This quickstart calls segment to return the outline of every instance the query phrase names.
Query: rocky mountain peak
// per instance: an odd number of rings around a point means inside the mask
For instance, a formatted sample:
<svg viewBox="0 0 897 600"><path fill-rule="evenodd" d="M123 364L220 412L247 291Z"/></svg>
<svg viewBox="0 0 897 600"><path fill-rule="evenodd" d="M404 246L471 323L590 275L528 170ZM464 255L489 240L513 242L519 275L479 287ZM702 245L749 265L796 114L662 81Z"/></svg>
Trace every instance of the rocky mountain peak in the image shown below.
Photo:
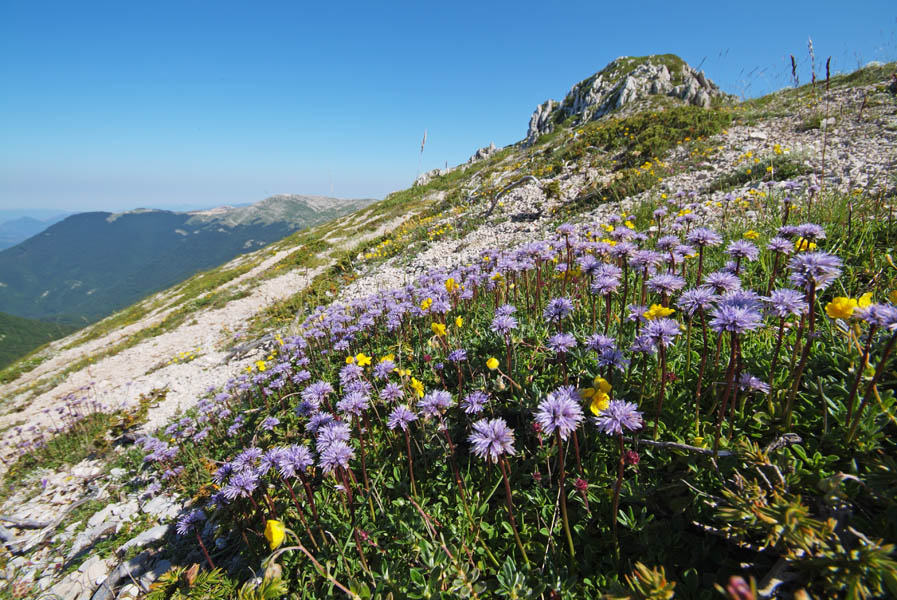
<svg viewBox="0 0 897 600"><path fill-rule="evenodd" d="M642 57L620 57L590 77L574 85L563 101L548 100L537 107L532 115L524 144L531 145L540 136L551 131L559 124L572 117L579 123L599 118L611 112L652 96L665 96L687 104L709 107L713 98L726 96L703 72L695 70L677 56L668 54Z"/></svg>

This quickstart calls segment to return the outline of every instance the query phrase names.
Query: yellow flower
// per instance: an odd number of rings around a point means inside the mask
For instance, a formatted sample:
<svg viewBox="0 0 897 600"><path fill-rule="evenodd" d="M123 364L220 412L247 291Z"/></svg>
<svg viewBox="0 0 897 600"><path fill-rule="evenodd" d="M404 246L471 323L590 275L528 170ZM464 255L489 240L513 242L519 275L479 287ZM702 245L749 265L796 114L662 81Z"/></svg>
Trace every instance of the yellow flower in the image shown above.
<svg viewBox="0 0 897 600"><path fill-rule="evenodd" d="M435 335L445 336L446 332L446 327L444 324L433 322L431 325L431 329Z"/></svg>
<svg viewBox="0 0 897 600"><path fill-rule="evenodd" d="M272 551L279 547L283 543L285 536L285 527L281 521L269 519L267 520L264 534L269 543L270 547Z"/></svg>
<svg viewBox="0 0 897 600"><path fill-rule="evenodd" d="M657 304L652 304L650 308L643 313L643 317L648 320L653 320L660 317L667 317L675 312L673 309L665 307L661 305Z"/></svg>
<svg viewBox="0 0 897 600"><path fill-rule="evenodd" d="M629 220L628 220L624 222L624 224L625 226L630 229L635 229L635 225Z"/></svg>
<svg viewBox="0 0 897 600"><path fill-rule="evenodd" d="M346 364L354 364L355 360L355 357L353 356L347 356L345 360Z"/></svg>
<svg viewBox="0 0 897 600"><path fill-rule="evenodd" d="M396 368L395 371L400 377L404 377L409 375L411 370L399 368Z"/></svg>
<svg viewBox="0 0 897 600"><path fill-rule="evenodd" d="M841 297L836 297L831 302L826 305L825 309L828 316L834 319L846 319L850 317L858 305L857 300L851 298Z"/></svg>
<svg viewBox="0 0 897 600"><path fill-rule="evenodd" d="M609 406L609 395L602 391L598 390L597 393L592 396L591 402L589 408L594 415L598 416Z"/></svg>
<svg viewBox="0 0 897 600"><path fill-rule="evenodd" d="M379 362L392 361L394 361L395 357L394 354L387 354L379 359Z"/></svg>
<svg viewBox="0 0 897 600"><path fill-rule="evenodd" d="M425 311L429 309L432 304L432 298L429 297L427 298L421 302L420 307L422 311Z"/></svg>
<svg viewBox="0 0 897 600"><path fill-rule="evenodd" d="M866 308L872 304L872 292L867 292L860 296L857 302L859 308Z"/></svg>
<svg viewBox="0 0 897 600"><path fill-rule="evenodd" d="M459 316L455 318L455 324L458 329L462 328L463 326L463 318Z"/></svg>
<svg viewBox="0 0 897 600"><path fill-rule="evenodd" d="M371 358L363 353L360 353L356 355L355 359L358 365L364 367L362 366L367 366L371 364Z"/></svg>
<svg viewBox="0 0 897 600"><path fill-rule="evenodd" d="M264 372L266 369L266 365L265 361L260 360L255 363L255 364L259 372Z"/></svg>
<svg viewBox="0 0 897 600"><path fill-rule="evenodd" d="M744 238L752 240L755 239L759 238L760 234L757 232L753 230L747 230L743 235Z"/></svg>
<svg viewBox="0 0 897 600"><path fill-rule="evenodd" d="M454 278L448 278L445 283L446 292L450 293L454 292L460 286L455 282Z"/></svg>
<svg viewBox="0 0 897 600"><path fill-rule="evenodd" d="M795 243L795 249L798 251L806 251L813 250L818 246L813 242L805 239L801 237Z"/></svg>
<svg viewBox="0 0 897 600"><path fill-rule="evenodd" d="M424 387L422 382L413 377L411 379L411 385L413 389L416 393L418 397L422 398L424 395Z"/></svg>
<svg viewBox="0 0 897 600"><path fill-rule="evenodd" d="M491 357L486 361L486 365L490 370L494 370L498 368L499 362L496 358L492 357Z"/></svg>

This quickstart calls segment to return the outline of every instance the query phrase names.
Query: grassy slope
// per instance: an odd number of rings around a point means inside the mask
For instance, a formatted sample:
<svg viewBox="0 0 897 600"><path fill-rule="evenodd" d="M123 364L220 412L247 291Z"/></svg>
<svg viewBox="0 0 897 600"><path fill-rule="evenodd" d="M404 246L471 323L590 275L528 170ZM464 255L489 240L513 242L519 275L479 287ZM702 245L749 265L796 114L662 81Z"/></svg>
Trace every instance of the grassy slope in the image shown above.
<svg viewBox="0 0 897 600"><path fill-rule="evenodd" d="M6 366L45 343L62 337L75 330L75 326L22 318L0 312L0 368Z"/></svg>

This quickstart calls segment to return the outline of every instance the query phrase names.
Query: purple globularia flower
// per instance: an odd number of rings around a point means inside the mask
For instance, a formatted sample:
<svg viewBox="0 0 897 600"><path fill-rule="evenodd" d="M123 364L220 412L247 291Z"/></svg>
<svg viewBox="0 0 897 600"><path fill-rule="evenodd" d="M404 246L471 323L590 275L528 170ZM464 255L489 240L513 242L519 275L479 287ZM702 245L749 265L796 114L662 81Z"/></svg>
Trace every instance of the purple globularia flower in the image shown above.
<svg viewBox="0 0 897 600"><path fill-rule="evenodd" d="M638 411L638 406L634 403L621 400L610 400L606 409L598 416L592 419L599 430L608 435L621 435L624 429L631 431L635 431L641 428L643 423L642 413Z"/></svg>
<svg viewBox="0 0 897 600"><path fill-rule="evenodd" d="M725 252L734 259L743 259L749 261L755 261L759 255L759 250L756 245L746 240L737 240L730 243Z"/></svg>
<svg viewBox="0 0 897 600"><path fill-rule="evenodd" d="M356 391L349 393L340 400L337 404L337 410L342 413L356 417L360 417L368 407L369 401L367 394Z"/></svg>
<svg viewBox="0 0 897 600"><path fill-rule="evenodd" d="M186 535L195 529L199 523L206 520L207 517L203 511L199 509L196 509L191 511L177 521L176 530L177 534L181 536Z"/></svg>
<svg viewBox="0 0 897 600"><path fill-rule="evenodd" d="M670 295L684 287L685 281L683 278L673 274L664 273L656 275L647 281L647 288L652 292L666 295Z"/></svg>
<svg viewBox="0 0 897 600"><path fill-rule="evenodd" d="M616 342L615 338L597 333L588 337L586 341L586 346L591 350L598 352L608 348L615 349Z"/></svg>
<svg viewBox="0 0 897 600"><path fill-rule="evenodd" d="M858 308L854 314L859 318L876 327L890 331L897 331L897 309L893 305L876 303L864 308Z"/></svg>
<svg viewBox="0 0 897 600"><path fill-rule="evenodd" d="M809 307L802 293L792 289L785 288L772 291L769 297L765 298L770 312L781 318L784 318L792 315L796 316L807 312Z"/></svg>
<svg viewBox="0 0 897 600"><path fill-rule="evenodd" d="M460 404L467 414L478 414L483 411L488 400L488 396L485 392L477 390L467 394Z"/></svg>
<svg viewBox="0 0 897 600"><path fill-rule="evenodd" d="M280 424L280 420L275 417L268 417L261 422L261 428L267 431L273 430L276 426Z"/></svg>
<svg viewBox="0 0 897 600"><path fill-rule="evenodd" d="M656 244L657 250L669 251L673 249L678 246L681 242L680 237L673 235L664 236L657 240Z"/></svg>
<svg viewBox="0 0 897 600"><path fill-rule="evenodd" d="M340 440L332 443L320 454L318 463L324 474L328 474L337 468L348 468L350 460L354 458L354 449L344 441Z"/></svg>
<svg viewBox="0 0 897 600"><path fill-rule="evenodd" d="M825 288L840 275L842 263L841 259L829 253L818 251L802 253L793 257L787 265L791 272L790 279L793 284L806 291L812 289L821 290Z"/></svg>
<svg viewBox="0 0 897 600"><path fill-rule="evenodd" d="M222 493L228 500L232 501L240 497L248 497L254 492L258 485L258 478L256 474L253 470L244 470L233 474L226 486L222 489Z"/></svg>
<svg viewBox="0 0 897 600"><path fill-rule="evenodd" d="M739 334L759 328L761 324L761 314L752 308L746 308L730 305L722 305L713 309L710 325L713 330L718 333L729 332Z"/></svg>
<svg viewBox="0 0 897 600"><path fill-rule="evenodd" d="M734 274L722 271L717 271L707 275L706 279L706 283L718 293L730 292L741 288L741 280Z"/></svg>
<svg viewBox="0 0 897 600"><path fill-rule="evenodd" d="M306 426L306 431L313 434L316 434L318 430L332 422L334 419L333 415L327 412L318 412L311 416Z"/></svg>
<svg viewBox="0 0 897 600"><path fill-rule="evenodd" d="M794 246L790 241L782 237L773 237L767 242L766 249L770 251L782 254L789 255L794 252Z"/></svg>
<svg viewBox="0 0 897 600"><path fill-rule="evenodd" d="M566 333L560 333L552 336L547 340L547 345L549 349L558 354L564 354L578 345L575 338L573 335Z"/></svg>
<svg viewBox="0 0 897 600"><path fill-rule="evenodd" d="M599 367L606 368L615 368L620 370L624 369L629 362L624 356L622 352L614 347L601 349L597 357L597 363Z"/></svg>
<svg viewBox="0 0 897 600"><path fill-rule="evenodd" d="M768 394L770 390L770 386L756 377L746 372L741 374L738 381L739 389L743 391L752 392L758 392L764 394Z"/></svg>
<svg viewBox="0 0 897 600"><path fill-rule="evenodd" d="M687 316L691 317L699 311L705 311L711 308L713 303L717 297L712 288L708 286L702 286L685 291L677 300L676 304Z"/></svg>
<svg viewBox="0 0 897 600"><path fill-rule="evenodd" d="M518 327L518 323L515 317L511 315L497 315L493 318L490 329L494 332L504 337L509 336L511 331Z"/></svg>
<svg viewBox="0 0 897 600"><path fill-rule="evenodd" d="M466 350L462 349L456 349L449 353L448 357L447 357L450 362L459 363L467 360L467 354Z"/></svg>
<svg viewBox="0 0 897 600"><path fill-rule="evenodd" d="M562 440L566 440L571 432L575 430L584 418L577 392L573 386L566 386L548 394L546 399L540 402L535 413L535 420L546 434L551 435L557 430Z"/></svg>
<svg viewBox="0 0 897 600"><path fill-rule="evenodd" d="M795 226L795 232L798 236L814 242L826 238L826 234L824 228L814 223L806 223Z"/></svg>
<svg viewBox="0 0 897 600"><path fill-rule="evenodd" d="M279 474L285 479L295 478L298 474L306 471L310 466L314 464L314 459L310 450L305 445L292 445L284 449L280 454L277 466Z"/></svg>
<svg viewBox="0 0 897 600"><path fill-rule="evenodd" d="M638 352L648 354L654 354L656 351L656 346L652 340L652 339L644 335L639 335L634 339L630 349L631 352Z"/></svg>
<svg viewBox="0 0 897 600"><path fill-rule="evenodd" d="M666 347L672 344L674 338L681 333L678 321L667 318L658 318L649 321L643 330L643 335L651 340L655 345Z"/></svg>
<svg viewBox="0 0 897 600"><path fill-rule="evenodd" d="M502 417L495 419L482 419L472 424L473 433L468 438L475 455L490 462L497 462L503 454L514 455L514 434Z"/></svg>
<svg viewBox="0 0 897 600"><path fill-rule="evenodd" d="M337 442L348 442L351 436L351 432L348 424L342 421L332 421L318 430L316 436L316 442L319 454L327 447Z"/></svg>
<svg viewBox="0 0 897 600"><path fill-rule="evenodd" d="M497 308L495 312L495 316L508 316L512 315L517 311L516 307L510 304L506 304Z"/></svg>
<svg viewBox="0 0 897 600"><path fill-rule="evenodd" d="M561 297L550 300L543 311L543 317L550 322L559 322L570 314L574 308L572 301L569 298Z"/></svg>
<svg viewBox="0 0 897 600"><path fill-rule="evenodd" d="M445 390L434 390L426 394L418 403L418 407L425 418L437 417L451 406L453 402L451 394Z"/></svg>
<svg viewBox="0 0 897 600"><path fill-rule="evenodd" d="M386 380L396 367L395 362L391 360L382 360L375 365L373 372L374 376L382 380Z"/></svg>
<svg viewBox="0 0 897 600"><path fill-rule="evenodd" d="M323 381L318 381L311 384L301 392L301 396L303 399L317 405L324 401L329 394L333 392L333 388L330 383Z"/></svg>
<svg viewBox="0 0 897 600"><path fill-rule="evenodd" d="M653 267L661 263L664 259L664 255L658 252L649 250L637 250L629 259L629 265L646 273Z"/></svg>
<svg viewBox="0 0 897 600"><path fill-rule="evenodd" d="M239 454L233 459L232 463L235 471L239 471L249 469L255 467L258 461L264 453L261 449L254 447L250 447Z"/></svg>
<svg viewBox="0 0 897 600"><path fill-rule="evenodd" d="M349 382L357 380L362 378L364 372L363 368L353 362L352 364L347 364L342 367L339 375L340 383L344 385Z"/></svg>
<svg viewBox="0 0 897 600"><path fill-rule="evenodd" d="M619 278L606 275L598 275L591 281L590 289L593 294L600 295L607 295L616 292L620 284L620 280Z"/></svg>
<svg viewBox="0 0 897 600"><path fill-rule="evenodd" d="M722 239L720 235L711 229L705 228L696 228L689 233L686 237L686 241L694 246L703 247L711 247L716 246L722 243Z"/></svg>
<svg viewBox="0 0 897 600"><path fill-rule="evenodd" d="M387 425L390 430L395 430L396 428L400 428L404 431L408 430L409 424L417 419L417 415L406 405L398 405L390 414L387 421Z"/></svg>
<svg viewBox="0 0 897 600"><path fill-rule="evenodd" d="M390 401L399 399L403 397L404 393L400 385L396 383L392 382L386 385L380 393L380 398L386 401Z"/></svg>
<svg viewBox="0 0 897 600"><path fill-rule="evenodd" d="M648 310L647 306L632 304L627 306L629 313L626 320L630 321L641 322L645 322L648 320L644 317L644 313Z"/></svg>
<svg viewBox="0 0 897 600"><path fill-rule="evenodd" d="M722 295L717 299L718 306L731 306L759 311L763 308L762 299L758 294L750 290L736 290Z"/></svg>

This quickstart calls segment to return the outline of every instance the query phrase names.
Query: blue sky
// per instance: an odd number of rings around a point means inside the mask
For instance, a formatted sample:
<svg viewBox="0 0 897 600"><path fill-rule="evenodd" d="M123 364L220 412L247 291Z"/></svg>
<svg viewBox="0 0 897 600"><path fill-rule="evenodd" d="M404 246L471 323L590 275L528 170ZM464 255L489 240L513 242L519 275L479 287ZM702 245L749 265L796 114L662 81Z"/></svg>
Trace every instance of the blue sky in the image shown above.
<svg viewBox="0 0 897 600"><path fill-rule="evenodd" d="M0 9L0 209L119 210L141 206L180 208L253 202L275 193L331 194L343 197L378 197L408 186L418 172L418 150L424 130L429 131L422 170L464 161L480 146L510 144L524 137L531 111L548 97L561 98L571 86L620 56L675 52L732 93L751 96L788 85L790 53L801 63L801 81L809 80L808 36L813 40L818 61L832 55L833 69L848 71L871 60L892 61L897 55L897 11L892 2L760 2L743 3L601 2L404 2L398 3L226 2L53 2L5 0Z"/></svg>

